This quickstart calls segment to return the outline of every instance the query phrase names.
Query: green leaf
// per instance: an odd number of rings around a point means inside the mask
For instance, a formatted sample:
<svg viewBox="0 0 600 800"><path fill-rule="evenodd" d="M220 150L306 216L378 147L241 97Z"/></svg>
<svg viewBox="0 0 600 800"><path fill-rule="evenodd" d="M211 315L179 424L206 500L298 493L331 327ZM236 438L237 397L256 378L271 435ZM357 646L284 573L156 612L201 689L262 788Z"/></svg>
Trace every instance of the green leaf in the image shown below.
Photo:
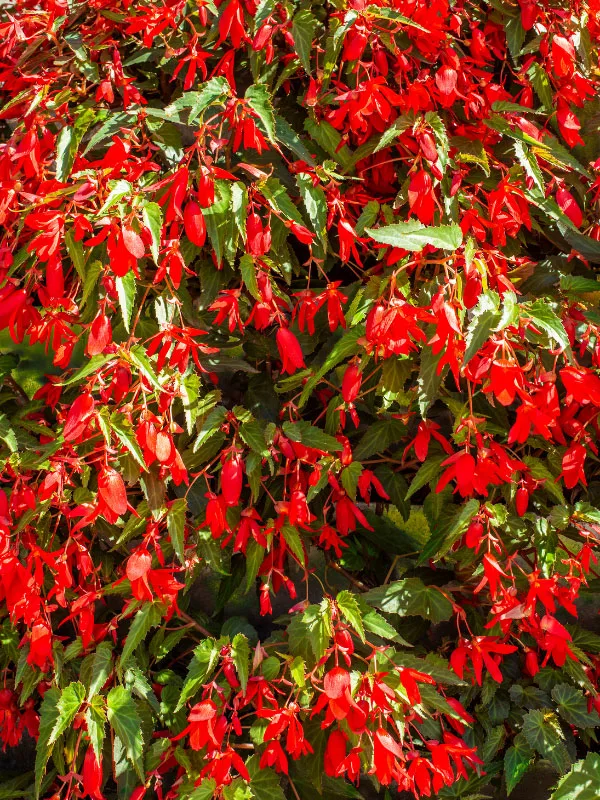
<svg viewBox="0 0 600 800"><path fill-rule="evenodd" d="M423 463L415 475L412 481L405 500L409 500L415 493L428 484L430 484L439 477L442 462L445 460L446 456L438 456L427 458Z"/></svg>
<svg viewBox="0 0 600 800"><path fill-rule="evenodd" d="M275 114L275 127L277 140L289 150L296 155L298 159L306 161L310 165L314 165L314 156L308 149L295 131L288 122L277 114Z"/></svg>
<svg viewBox="0 0 600 800"><path fill-rule="evenodd" d="M86 108L78 116L73 127L67 126L62 128L57 139L56 148L56 177L58 181L65 182L70 175L80 143L87 130L95 119L96 113L95 109L91 108Z"/></svg>
<svg viewBox="0 0 600 800"><path fill-rule="evenodd" d="M15 432L12 427L9 420L5 414L0 414L0 439L6 443L10 452L14 453L18 451L18 443Z"/></svg>
<svg viewBox="0 0 600 800"><path fill-rule="evenodd" d="M477 304L472 313L472 317L467 328L466 335L466 349L463 362L463 367L467 365L473 357L485 343L497 325L500 319L499 304L499 296L494 292L484 292L480 296Z"/></svg>
<svg viewBox="0 0 600 800"><path fill-rule="evenodd" d="M194 788L190 794L186 793L185 800L213 800L213 799L217 793L216 790L217 786L214 778L206 778L201 781L200 785Z"/></svg>
<svg viewBox="0 0 600 800"><path fill-rule="evenodd" d="M375 153L387 147L395 141L400 135L411 127L414 123L413 117L408 115L401 115L393 122L381 136L373 152Z"/></svg>
<svg viewBox="0 0 600 800"><path fill-rule="evenodd" d="M327 249L327 235L326 231L327 211L327 202L325 194L323 190L320 186L314 186L310 177L305 173L301 173L297 175L296 180L312 227L318 237L324 251Z"/></svg>
<svg viewBox="0 0 600 800"><path fill-rule="evenodd" d="M292 26L292 35L294 40L295 50L305 71L310 75L311 71L310 58L312 51L312 44L316 28L318 24L316 18L308 9L304 8L299 10L293 17Z"/></svg>
<svg viewBox="0 0 600 800"><path fill-rule="evenodd" d="M70 258L80 279L85 283L86 275L86 271L85 267L86 263L82 242L75 240L73 228L65 230L64 239L67 250Z"/></svg>
<svg viewBox="0 0 600 800"><path fill-rule="evenodd" d="M361 462L375 454L384 452L389 446L401 440L406 433L406 425L400 420L391 418L377 421L369 427L353 451L353 458Z"/></svg>
<svg viewBox="0 0 600 800"><path fill-rule="evenodd" d="M422 347L417 386L417 395L420 414L425 420L428 410L437 397L443 378L443 370L438 371L438 367L443 353L434 354L431 347Z"/></svg>
<svg viewBox="0 0 600 800"><path fill-rule="evenodd" d="M528 75L541 103L546 111L549 112L553 109L554 99L553 90L547 73L540 62L534 61L528 71Z"/></svg>
<svg viewBox="0 0 600 800"><path fill-rule="evenodd" d="M97 759L101 762L102 756L102 751L105 734L105 724L106 720L105 703L105 698L99 695L95 695L91 700L85 711L85 718L90 739Z"/></svg>
<svg viewBox="0 0 600 800"><path fill-rule="evenodd" d="M264 547L251 538L248 544L246 552L246 574L244 590L246 594L252 587L256 579L260 567L264 559L266 551Z"/></svg>
<svg viewBox="0 0 600 800"><path fill-rule="evenodd" d="M142 209L142 216L145 225L151 233L151 240L150 249L154 263L158 266L163 220L162 208L156 203L152 202L146 204Z"/></svg>
<svg viewBox="0 0 600 800"><path fill-rule="evenodd" d="M98 372L113 356L99 354L88 359L82 367L74 372L66 381L62 381L58 386L70 386L74 383L78 383L94 372Z"/></svg>
<svg viewBox="0 0 600 800"><path fill-rule="evenodd" d="M239 429L240 438L249 446L252 451L264 457L268 455L264 431L259 422L255 420L251 420L242 424Z"/></svg>
<svg viewBox="0 0 600 800"><path fill-rule="evenodd" d="M156 472L152 471L145 474L140 477L140 482L146 498L148 507L155 517L159 517L163 510L164 506L166 489L164 480L161 479Z"/></svg>
<svg viewBox="0 0 600 800"><path fill-rule="evenodd" d="M526 32L522 25L520 13L507 20L504 26L506 35L506 41L513 60L516 60L520 54L526 37Z"/></svg>
<svg viewBox="0 0 600 800"><path fill-rule="evenodd" d="M242 279L247 289L255 300L261 300L261 296L258 287L256 275L256 269L253 256L246 253L241 257L239 265Z"/></svg>
<svg viewBox="0 0 600 800"><path fill-rule="evenodd" d="M141 468L146 472L147 469L142 450L136 439L132 424L125 415L115 411L111 416L109 421L111 430L114 431L122 445L127 449Z"/></svg>
<svg viewBox="0 0 600 800"><path fill-rule="evenodd" d="M361 641L365 642L365 631L361 611L356 597L347 590L344 590L338 593L336 600L337 605L343 616L346 620L359 635Z"/></svg>
<svg viewBox="0 0 600 800"><path fill-rule="evenodd" d="M272 99L268 89L264 84L255 84L248 87L245 94L245 100L258 117L269 140L275 144L275 120L273 110Z"/></svg>
<svg viewBox="0 0 600 800"><path fill-rule="evenodd" d="M512 745L506 752L504 758L504 769L507 787L507 794L510 795L513 790L527 771L533 760L534 756L534 752L529 746L524 736L520 734L515 737Z"/></svg>
<svg viewBox="0 0 600 800"><path fill-rule="evenodd" d="M596 711L588 712L587 706L587 702L582 692L571 685L562 683L555 686L551 691L552 697L557 704L559 714L568 723L575 726L579 729L600 726L600 717Z"/></svg>
<svg viewBox="0 0 600 800"><path fill-rule="evenodd" d="M519 141L514 141L514 148L517 159L528 177L532 179L535 185L540 192L545 192L545 184L543 175L536 157L524 143Z"/></svg>
<svg viewBox="0 0 600 800"><path fill-rule="evenodd" d="M452 546L465 532L474 516L480 512L480 504L478 500L472 499L465 504L459 507L454 513L445 515L434 531L418 559L417 563L421 564L432 558L439 559L446 555Z"/></svg>
<svg viewBox="0 0 600 800"><path fill-rule="evenodd" d="M120 128L133 124L135 121L135 115L127 112L118 112L116 113L111 113L103 123L91 137L87 144L83 154L86 155L98 145L107 140L119 132Z"/></svg>
<svg viewBox="0 0 600 800"><path fill-rule="evenodd" d="M184 545L184 534L187 506L187 502L186 498L179 498L172 502L167 513L167 525L169 536L175 552L181 564L185 566Z"/></svg>
<svg viewBox="0 0 600 800"><path fill-rule="evenodd" d="M242 689L245 693L249 676L250 649L247 637L243 633L238 633L233 637L231 648L231 654Z"/></svg>
<svg viewBox="0 0 600 800"><path fill-rule="evenodd" d="M145 638L150 629L160 624L162 617L161 612L157 603L147 603L137 612L131 624L119 661L121 666L125 665L128 659L137 647Z"/></svg>
<svg viewBox="0 0 600 800"><path fill-rule="evenodd" d="M355 225L355 230L360 237L364 234L365 228L369 227L374 224L377 219L381 207L379 202L371 199L364 207ZM392 359L386 359L385 364Z"/></svg>
<svg viewBox="0 0 600 800"><path fill-rule="evenodd" d="M112 666L112 643L108 641L103 641L97 646L93 656L90 683L87 695L88 703L100 691L106 682L110 674Z"/></svg>
<svg viewBox="0 0 600 800"><path fill-rule="evenodd" d="M312 665L321 659L329 645L332 633L331 622L331 610L329 602L326 598L319 604L309 605L303 613L294 616L287 628L289 648L292 655L299 655L308 663Z"/></svg>
<svg viewBox="0 0 600 800"><path fill-rule="evenodd" d="M305 675L306 671L305 662L300 656L296 656L290 664L290 673L294 681L300 688L304 688L306 684Z"/></svg>
<svg viewBox="0 0 600 800"><path fill-rule="evenodd" d="M341 482L344 489L350 498L354 501L356 497L358 482L363 470L362 464L357 461L354 461L344 468L341 474Z"/></svg>
<svg viewBox="0 0 600 800"><path fill-rule="evenodd" d="M342 446L336 438L327 434L319 428L306 421L296 423L285 422L282 427L283 432L291 441L299 442L306 446L320 450L327 453L334 453L341 450Z"/></svg>
<svg viewBox="0 0 600 800"><path fill-rule="evenodd" d="M203 421L201 425L200 430L194 444L194 453L207 441L218 432L227 414L227 409L222 406L218 406L213 409Z"/></svg>
<svg viewBox="0 0 600 800"><path fill-rule="evenodd" d="M454 156L454 161L461 163L473 164L480 167L489 178L490 172L490 167L488 157L485 148L480 140L474 140L458 136L452 138L452 147L457 148L458 152Z"/></svg>
<svg viewBox="0 0 600 800"><path fill-rule="evenodd" d="M498 115L494 115L483 120L484 125L511 139L520 141L530 146L531 150L546 160L557 162L561 166L569 170L574 170L589 178L589 173L569 151L565 148L552 136L546 136L541 142L518 128L512 128L505 119Z"/></svg>
<svg viewBox="0 0 600 800"><path fill-rule="evenodd" d="M556 482L557 476L551 473L547 466L543 461L532 456L525 456L523 460L525 464L529 467L531 477L540 481L545 481L541 489L546 492L561 505L565 505L566 501L560 483Z"/></svg>
<svg viewBox="0 0 600 800"><path fill-rule="evenodd" d="M51 687L45 692L40 709L39 735L36 747L35 764L35 798L39 798L42 781L46 771L46 766L53 749L50 739L59 713L58 704L60 697L60 691L55 687Z"/></svg>
<svg viewBox="0 0 600 800"><path fill-rule="evenodd" d="M573 766L568 774L562 778L551 796L550 800L598 800L599 792L600 757L597 753L589 752L584 760L577 761Z"/></svg>
<svg viewBox="0 0 600 800"><path fill-rule="evenodd" d="M406 222L396 223L375 229L367 228L364 233L371 237L374 241L411 251L420 251L427 245L431 245L437 248L450 251L458 249L462 243L463 236L461 228L457 224L437 227L423 225L417 221L411 220Z"/></svg>
<svg viewBox="0 0 600 800"><path fill-rule="evenodd" d="M337 340L326 357L322 365L316 372L313 377L306 382L298 403L300 409L305 405L319 381L336 366L350 356L355 354L358 350L358 340L365 334L364 325L356 325L351 329L345 331L341 338Z"/></svg>
<svg viewBox="0 0 600 800"><path fill-rule="evenodd" d="M260 766L260 758L256 755L252 755L246 762L246 767L250 776L250 786L254 800L285 800L285 795L281 787L279 779L276 773L270 768Z"/></svg>
<svg viewBox="0 0 600 800"><path fill-rule="evenodd" d="M97 217L101 217L111 208L124 198L130 196L133 192L133 188L130 182L123 179L119 179L121 180L109 182L113 184L113 185L106 200L101 208L97 213Z"/></svg>
<svg viewBox="0 0 600 800"><path fill-rule="evenodd" d="M597 280L582 276L566 275L560 275L560 289L568 294L580 295L600 293L600 284Z"/></svg>
<svg viewBox="0 0 600 800"><path fill-rule="evenodd" d="M117 276L115 280L120 308L126 332L130 334L131 328L131 321L135 301L136 289L136 280L133 271L130 271L123 276Z"/></svg>
<svg viewBox="0 0 600 800"><path fill-rule="evenodd" d="M134 701L130 693L122 686L113 687L107 697L107 712L109 723L119 738L124 748L126 756L134 767L141 781L144 782L142 724Z"/></svg>
<svg viewBox="0 0 600 800"><path fill-rule="evenodd" d="M570 353L570 345L568 335L561 320L555 313L547 301L541 300L537 300L526 312L527 316L530 317L536 327L540 328L552 339L557 342L562 349Z"/></svg>
<svg viewBox="0 0 600 800"><path fill-rule="evenodd" d="M53 745L61 734L70 726L79 710L86 696L85 686L80 682L73 682L66 687L62 692L56 706L57 714L53 728L48 741L48 745Z"/></svg>
<svg viewBox="0 0 600 800"><path fill-rule="evenodd" d="M305 120L304 126L307 133L325 152L341 166L345 168L349 166L352 158L351 152L345 144L341 145L341 136L336 129L324 120L318 122L310 117Z"/></svg>
<svg viewBox="0 0 600 800"><path fill-rule="evenodd" d="M179 711L189 699L193 697L203 684L207 682L212 674L219 660L220 648L216 643L214 639L205 639L195 648L193 656L189 666L187 676L182 688L181 693L175 711Z"/></svg>
<svg viewBox="0 0 600 800"><path fill-rule="evenodd" d="M287 218L300 224L304 225L304 221L300 213L291 198L287 190L277 178L269 177L265 183L261 184L261 190L267 200L274 210L279 212Z"/></svg>
<svg viewBox="0 0 600 800"><path fill-rule="evenodd" d="M227 241L233 238L231 234L235 221L231 211L232 191L229 182L219 179L214 181L215 191L215 201L210 207L203 209L203 214L209 239L214 249L216 259L219 269L226 251ZM211 273L214 283L214 296L210 299L210 303L219 290L218 272L211 268Z"/></svg>
<svg viewBox="0 0 600 800"><path fill-rule="evenodd" d="M286 544L291 552L296 558L301 566L305 566L306 558L300 535L297 528L289 524L284 524L282 527L282 534Z"/></svg>
<svg viewBox="0 0 600 800"><path fill-rule="evenodd" d="M536 709L528 711L524 718L522 731L529 745L545 758L549 760L559 773L565 773L569 768L571 760L563 740L564 736L556 715L548 709Z"/></svg>
<svg viewBox="0 0 600 800"><path fill-rule="evenodd" d="M452 604L436 586L427 586L418 578L406 578L371 590L361 597L365 602L378 608L385 613L392 613L404 616L421 616L434 622L440 622L450 619L453 613Z"/></svg>
<svg viewBox="0 0 600 800"><path fill-rule="evenodd" d="M159 391L162 391L162 387L154 371L152 363L148 357L145 350L142 345L136 344L131 347L129 351L129 356L131 361L139 370L153 387Z"/></svg>
<svg viewBox="0 0 600 800"><path fill-rule="evenodd" d="M201 86L194 99L191 108L187 124L192 125L201 113L212 104L223 101L231 92L229 84L226 78L221 76L212 78Z"/></svg>

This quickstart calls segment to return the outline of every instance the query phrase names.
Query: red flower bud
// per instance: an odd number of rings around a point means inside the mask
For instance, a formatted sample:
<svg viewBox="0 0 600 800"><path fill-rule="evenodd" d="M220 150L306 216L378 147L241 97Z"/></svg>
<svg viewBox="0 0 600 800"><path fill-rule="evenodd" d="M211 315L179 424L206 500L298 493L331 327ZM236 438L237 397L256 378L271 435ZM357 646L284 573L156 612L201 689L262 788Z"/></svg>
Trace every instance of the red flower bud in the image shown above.
<svg viewBox="0 0 600 800"><path fill-rule="evenodd" d="M362 381L362 374L358 366L351 364L345 371L342 383L342 397L345 402L350 403L355 400L359 393Z"/></svg>
<svg viewBox="0 0 600 800"><path fill-rule="evenodd" d="M231 506L237 505L241 494L243 474L243 462L238 453L233 453L230 459L226 460L223 464L221 475L222 492L226 505Z"/></svg>
<svg viewBox="0 0 600 800"><path fill-rule="evenodd" d="M202 247L206 240L206 224L199 204L194 200L190 200L187 204L184 211L184 224L185 232L190 241L198 247Z"/></svg>
<svg viewBox="0 0 600 800"><path fill-rule="evenodd" d="M478 546L483 534L484 529L482 523L475 519L470 525L466 533L465 540L466 547L473 548Z"/></svg>
<svg viewBox="0 0 600 800"><path fill-rule="evenodd" d="M283 373L293 374L296 370L305 368L305 365L301 348L296 336L286 328L281 328L277 331L276 338L276 344L283 364L282 369Z"/></svg>
<svg viewBox="0 0 600 800"><path fill-rule="evenodd" d="M515 504L517 513L521 518L526 513L528 508L529 502L529 492L525 487L521 486L517 490L515 498Z"/></svg>

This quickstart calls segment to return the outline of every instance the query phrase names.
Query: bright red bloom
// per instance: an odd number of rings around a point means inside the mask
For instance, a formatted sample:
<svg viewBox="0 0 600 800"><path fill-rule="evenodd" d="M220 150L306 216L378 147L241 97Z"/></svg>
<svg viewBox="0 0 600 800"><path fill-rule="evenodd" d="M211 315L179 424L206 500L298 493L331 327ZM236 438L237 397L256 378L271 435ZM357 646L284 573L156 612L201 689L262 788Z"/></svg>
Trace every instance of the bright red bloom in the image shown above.
<svg viewBox="0 0 600 800"><path fill-rule="evenodd" d="M301 347L295 335L288 328L279 328L276 335L276 343L282 363L282 370L284 373L293 374L296 370L305 368L305 365Z"/></svg>

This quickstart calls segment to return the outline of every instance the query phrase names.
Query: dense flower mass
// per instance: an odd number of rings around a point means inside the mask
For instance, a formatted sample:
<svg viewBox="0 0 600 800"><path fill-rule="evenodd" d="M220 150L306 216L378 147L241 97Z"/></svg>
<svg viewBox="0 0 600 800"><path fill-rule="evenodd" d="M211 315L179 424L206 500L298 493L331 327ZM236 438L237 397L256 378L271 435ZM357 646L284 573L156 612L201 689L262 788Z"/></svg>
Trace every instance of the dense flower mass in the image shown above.
<svg viewBox="0 0 600 800"><path fill-rule="evenodd" d="M586 751L600 722L600 639L583 608L599 586L600 246L600 4L575 0L20 0L0 8L0 740L5 751L35 739L30 773L0 772L1 797L109 800L270 800L376 796L405 791L418 797L506 797L536 760L545 759L565 779L552 798L563 800L591 773L600 793L600 758Z"/></svg>

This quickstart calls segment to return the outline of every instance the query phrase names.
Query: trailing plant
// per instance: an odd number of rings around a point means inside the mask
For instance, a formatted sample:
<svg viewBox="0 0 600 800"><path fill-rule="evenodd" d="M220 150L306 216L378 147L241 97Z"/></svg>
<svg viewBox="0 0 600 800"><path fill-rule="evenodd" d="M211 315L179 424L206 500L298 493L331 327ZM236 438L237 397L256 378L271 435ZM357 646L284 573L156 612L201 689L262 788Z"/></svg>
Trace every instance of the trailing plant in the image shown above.
<svg viewBox="0 0 600 800"><path fill-rule="evenodd" d="M2 797L180 800L389 797L398 790L430 798L507 797L534 763L545 759L561 777L555 800L599 796L595 729L600 725L600 636L594 620L599 586L600 283L599 6L596 1L302 0L23 0L0 11L0 615L1 637L0 739L5 750L36 739L30 773L2 771Z"/></svg>

